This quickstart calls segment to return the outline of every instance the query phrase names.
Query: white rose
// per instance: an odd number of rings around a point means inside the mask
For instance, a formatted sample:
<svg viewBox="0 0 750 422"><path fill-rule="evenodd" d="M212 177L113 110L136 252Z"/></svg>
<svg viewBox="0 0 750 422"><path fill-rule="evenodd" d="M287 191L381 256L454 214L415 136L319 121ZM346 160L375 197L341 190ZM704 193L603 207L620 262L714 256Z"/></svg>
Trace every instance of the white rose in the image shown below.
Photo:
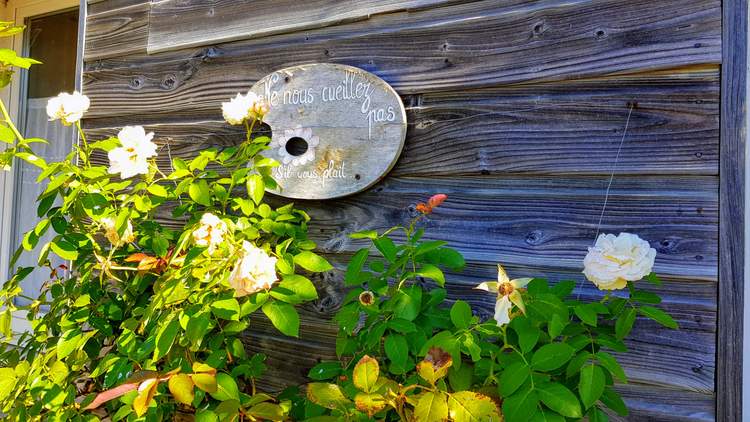
<svg viewBox="0 0 750 422"><path fill-rule="evenodd" d="M108 170L110 174L115 174L119 173L121 178L126 179L139 174L148 174L149 168L148 158L153 157L157 155L156 150L157 146L151 141L154 135L153 132L147 134L142 126L125 126L118 134L118 138L122 146L109 151L108 156L110 162L110 166Z"/></svg>
<svg viewBox="0 0 750 422"><path fill-rule="evenodd" d="M222 113L225 120L232 125L241 125L248 119L260 119L269 112L269 107L263 98L252 92L248 92L246 95L238 94L228 102L222 103Z"/></svg>
<svg viewBox="0 0 750 422"><path fill-rule="evenodd" d="M209 254L212 254L219 245L224 241L224 237L228 231L226 223L212 213L205 213L200 220L200 225L193 233L194 243L200 247L207 247Z"/></svg>
<svg viewBox="0 0 750 422"><path fill-rule="evenodd" d="M603 234L599 236L594 247L589 248L589 251L584 260L584 275L601 290L613 290L625 288L628 281L637 281L642 279L652 271L656 254L656 250L650 247L649 243L641 239L636 234L622 233L618 236L611 234Z"/></svg>
<svg viewBox="0 0 750 422"><path fill-rule="evenodd" d="M275 266L277 259L268 255L264 250L256 247L249 242L243 240L243 256L239 259L231 273L228 281L231 287L235 288L235 296L240 297L260 291L270 289L277 278Z"/></svg>
<svg viewBox="0 0 750 422"><path fill-rule="evenodd" d="M56 97L50 99L47 104L46 109L48 115L51 121L60 119L64 125L68 126L80 120L85 112L87 111L90 105L90 101L88 97L79 93L74 90L73 94L61 93Z"/></svg>
<svg viewBox="0 0 750 422"><path fill-rule="evenodd" d="M130 221L127 221L125 229L121 237L117 232L114 219L109 217L101 219L101 222L104 226L105 236L113 246L118 247L124 245L122 244L133 242L135 238L132 225Z"/></svg>

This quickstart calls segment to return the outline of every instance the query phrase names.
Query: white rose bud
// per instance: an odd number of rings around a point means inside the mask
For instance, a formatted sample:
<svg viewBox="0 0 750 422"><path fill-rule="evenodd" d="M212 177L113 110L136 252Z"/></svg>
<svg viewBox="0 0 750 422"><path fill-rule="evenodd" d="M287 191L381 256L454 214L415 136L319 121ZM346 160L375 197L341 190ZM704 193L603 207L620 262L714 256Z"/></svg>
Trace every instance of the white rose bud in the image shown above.
<svg viewBox="0 0 750 422"><path fill-rule="evenodd" d="M269 290L277 279L275 266L277 259L268 255L264 250L256 247L249 242L243 240L243 256L239 259L231 273L228 281L231 287L235 289L235 296L239 297L251 294L263 290Z"/></svg>
<svg viewBox="0 0 750 422"><path fill-rule="evenodd" d="M72 94L62 93L48 101L46 108L47 113L51 121L59 119L66 126L73 124L81 119L90 106L90 101L88 97L75 91Z"/></svg>
<svg viewBox="0 0 750 422"><path fill-rule="evenodd" d="M213 254L215 250L224 240L224 238L228 230L226 223L212 213L206 213L201 217L199 226L193 233L193 239L196 246L203 247L207 247L209 254Z"/></svg>
<svg viewBox="0 0 750 422"><path fill-rule="evenodd" d="M113 246L118 247L134 241L135 237L132 224L128 219L125 229L121 237L117 232L114 219L109 217L101 219L105 232L105 236Z"/></svg>
<svg viewBox="0 0 750 422"><path fill-rule="evenodd" d="M584 260L584 275L601 290L613 290L626 288L628 281L639 281L652 272L656 254L656 250L650 247L649 243L641 239L636 235L628 233L622 233L618 236L611 234L603 234L599 236L594 247L589 248L589 251Z"/></svg>
<svg viewBox="0 0 750 422"><path fill-rule="evenodd" d="M149 168L148 158L153 157L157 155L156 150L157 146L151 141L154 135L152 132L147 134L142 126L125 126L118 134L118 138L122 146L109 151L108 156L110 162L110 166L108 170L109 174L120 174L121 179L126 179L139 174L148 174Z"/></svg>
<svg viewBox="0 0 750 422"><path fill-rule="evenodd" d="M222 113L225 120L232 125L241 125L247 120L261 119L269 112L269 107L267 103L263 98L252 92L248 92L246 95L238 94L228 102L222 103Z"/></svg>

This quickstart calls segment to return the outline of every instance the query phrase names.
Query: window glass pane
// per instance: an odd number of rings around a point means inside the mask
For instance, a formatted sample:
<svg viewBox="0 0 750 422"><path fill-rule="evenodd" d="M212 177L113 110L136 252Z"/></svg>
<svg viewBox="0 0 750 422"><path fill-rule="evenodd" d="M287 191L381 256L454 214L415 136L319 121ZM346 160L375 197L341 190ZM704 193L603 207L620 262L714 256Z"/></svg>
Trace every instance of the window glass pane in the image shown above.
<svg viewBox="0 0 750 422"><path fill-rule="evenodd" d="M49 122L46 112L47 101L61 92L72 92L75 85L78 15L77 11L67 12L30 19L27 25L28 56L40 60L44 64L32 66L28 75L27 95L21 102L21 119L24 123L23 131L27 137L39 137L49 141L49 145L35 144L35 151L49 162L62 160L70 151L76 135L75 127L64 127L59 121ZM15 196L13 210L13 247L20 245L25 233L33 228L38 220L36 199L46 186L35 182L41 170L24 162L16 162ZM38 296L44 283L50 278L50 269L38 268L21 283L25 295L34 298ZM54 231L50 228L47 233L40 241L36 250L24 253L16 266L36 266L39 249L54 236ZM64 262L57 260L50 263L55 267Z"/></svg>

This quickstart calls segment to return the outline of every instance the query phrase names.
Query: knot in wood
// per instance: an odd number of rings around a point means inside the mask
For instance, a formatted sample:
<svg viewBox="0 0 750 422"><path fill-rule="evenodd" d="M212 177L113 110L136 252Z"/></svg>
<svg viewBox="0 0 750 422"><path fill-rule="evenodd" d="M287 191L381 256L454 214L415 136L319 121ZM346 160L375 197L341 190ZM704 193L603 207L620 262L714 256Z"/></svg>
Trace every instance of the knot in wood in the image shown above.
<svg viewBox="0 0 750 422"><path fill-rule="evenodd" d="M543 232L539 230L535 230L526 235L525 242L530 245L534 246L538 245L542 243L543 237Z"/></svg>
<svg viewBox="0 0 750 422"><path fill-rule="evenodd" d="M663 253L669 253L674 252L678 244L678 239L672 238L667 238L661 240L656 248L658 252Z"/></svg>
<svg viewBox="0 0 750 422"><path fill-rule="evenodd" d="M144 80L143 76L135 76L130 80L129 85L130 89L138 90L142 88L144 84Z"/></svg>
<svg viewBox="0 0 750 422"><path fill-rule="evenodd" d="M169 90L174 89L177 85L177 76L174 74L168 74L166 75L165 75L161 82L161 87Z"/></svg>

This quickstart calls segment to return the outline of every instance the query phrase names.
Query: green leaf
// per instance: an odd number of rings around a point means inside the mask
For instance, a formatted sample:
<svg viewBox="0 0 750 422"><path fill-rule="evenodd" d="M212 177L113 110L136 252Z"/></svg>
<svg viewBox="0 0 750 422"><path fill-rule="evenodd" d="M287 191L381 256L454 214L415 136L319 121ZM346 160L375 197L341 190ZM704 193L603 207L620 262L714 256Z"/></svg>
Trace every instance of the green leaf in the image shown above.
<svg viewBox="0 0 750 422"><path fill-rule="evenodd" d="M573 376L574 374L578 373L583 366L591 357L591 353L587 351L583 351L578 353L575 357L571 359L566 369L566 376L569 378Z"/></svg>
<svg viewBox="0 0 750 422"><path fill-rule="evenodd" d="M16 375L14 369L10 368L0 368L0 402L4 401L14 391L16 382Z"/></svg>
<svg viewBox="0 0 750 422"><path fill-rule="evenodd" d="M0 124L0 141L6 143L11 144L15 141L16 137L13 131L7 126L3 124Z"/></svg>
<svg viewBox="0 0 750 422"><path fill-rule="evenodd" d="M631 331L636 318L636 312L634 308L628 306L617 319L615 323L615 331L617 339L622 339L626 337Z"/></svg>
<svg viewBox="0 0 750 422"><path fill-rule="evenodd" d="M391 334L386 337L384 344L386 355L391 362L400 367L405 367L409 356L408 344L404 336L397 334Z"/></svg>
<svg viewBox="0 0 750 422"><path fill-rule="evenodd" d="M450 310L450 316L451 320L456 327L460 329L464 329L468 328L471 322L472 318L472 311L470 305L466 302L461 300L457 300L453 305Z"/></svg>
<svg viewBox="0 0 750 422"><path fill-rule="evenodd" d="M588 415L587 413L589 422L608 422L609 420L607 414L597 407L594 407L589 410Z"/></svg>
<svg viewBox="0 0 750 422"><path fill-rule="evenodd" d="M647 317L668 328L677 329L678 325L670 315L659 309L651 306L643 306L638 309L641 314Z"/></svg>
<svg viewBox="0 0 750 422"><path fill-rule="evenodd" d="M163 186L155 184L153 184L147 188L148 192L155 196L163 198L167 198L168 194L167 190Z"/></svg>
<svg viewBox="0 0 750 422"><path fill-rule="evenodd" d="M326 260L322 257L310 251L303 251L294 256L294 263L300 266L309 271L314 272L320 272L329 271L333 269L332 265Z"/></svg>
<svg viewBox="0 0 750 422"><path fill-rule="evenodd" d="M421 308L422 290L419 286L410 286L398 291L395 295L393 312L395 317L404 319L412 322L419 314Z"/></svg>
<svg viewBox="0 0 750 422"><path fill-rule="evenodd" d="M605 375L601 367L591 364L590 364L583 367L581 371L578 388L582 403L586 409L590 408L597 401L604 391L605 383Z"/></svg>
<svg viewBox="0 0 750 422"><path fill-rule="evenodd" d="M478 393L470 391L460 391L450 395L448 403L452 420L463 422L493 422L502 420L499 409L491 399Z"/></svg>
<svg viewBox="0 0 750 422"><path fill-rule="evenodd" d="M624 371L617 361L615 357L606 352L600 351L595 354L596 359L598 360L602 367L606 368L612 375L618 379L623 382L627 382L627 378Z"/></svg>
<svg viewBox="0 0 750 422"><path fill-rule="evenodd" d="M62 334L58 340L56 351L57 357L59 359L63 359L71 354L75 350L80 346L80 343L83 336L80 328L76 327L76 328L71 329Z"/></svg>
<svg viewBox="0 0 750 422"><path fill-rule="evenodd" d="M156 337L156 346L153 359L156 360L160 359L166 355L170 350L176 338L180 328L179 322L176 318L171 320L166 324L163 327L158 333Z"/></svg>
<svg viewBox="0 0 750 422"><path fill-rule="evenodd" d="M387 260L392 263L396 261L397 253L397 249L393 241L385 236L374 239L373 238L373 242L376 247Z"/></svg>
<svg viewBox="0 0 750 422"><path fill-rule="evenodd" d="M653 284L657 286L661 286L662 284L661 280L660 279L656 274L652 272L645 278L648 282Z"/></svg>
<svg viewBox="0 0 750 422"><path fill-rule="evenodd" d="M284 276L282 281L270 291L270 295L273 297L291 304L297 304L316 299L318 297L316 289L312 282L308 279L300 275L292 274Z"/></svg>
<svg viewBox="0 0 750 422"><path fill-rule="evenodd" d="M270 319L272 323L279 331L288 336L297 337L299 336L299 327L300 321L299 316L295 308L291 305L283 302L275 301L267 301L262 307L263 313Z"/></svg>
<svg viewBox="0 0 750 422"><path fill-rule="evenodd" d="M210 320L207 312L203 312L198 314L190 316L185 329L186 338L193 344L199 344L201 340L205 337L210 325Z"/></svg>
<svg viewBox="0 0 750 422"><path fill-rule="evenodd" d="M614 411L621 416L628 416L628 411L627 407L620 396L617 392L610 388L606 388L600 399L603 404Z"/></svg>
<svg viewBox="0 0 750 422"><path fill-rule="evenodd" d="M360 390L368 393L373 392L374 389L379 376L379 365L377 360L366 355L364 355L354 367L352 376L354 385Z"/></svg>
<svg viewBox="0 0 750 422"><path fill-rule="evenodd" d="M537 409L539 402L539 397L533 388L527 383L525 386L514 394L504 399L502 408L504 416L508 422L527 422Z"/></svg>
<svg viewBox="0 0 750 422"><path fill-rule="evenodd" d="M51 250L55 253L60 257L65 260L75 261L78 256L78 252L76 247L70 243L62 239L58 239L51 243Z"/></svg>
<svg viewBox="0 0 750 422"><path fill-rule="evenodd" d="M445 284L445 277L442 271L437 267L433 265L429 264L423 264L421 268L415 273L420 276L434 280L442 288Z"/></svg>
<svg viewBox="0 0 750 422"><path fill-rule="evenodd" d="M335 362L322 362L316 365L308 371L308 378L318 381L322 380L331 379L340 374L342 370L340 362Z"/></svg>
<svg viewBox="0 0 750 422"><path fill-rule="evenodd" d="M314 403L326 408L331 409L344 408L342 407L352 402L344 396L338 385L326 383L310 383L307 387L307 398Z"/></svg>
<svg viewBox="0 0 750 422"><path fill-rule="evenodd" d="M567 344L563 343L551 343L541 347L533 354L531 366L537 370L548 371L557 369L570 360L575 352L575 349Z"/></svg>
<svg viewBox="0 0 750 422"><path fill-rule="evenodd" d="M551 339L557 338L562 332L567 325L567 320L564 322L558 314L554 314L550 320L548 324L548 332Z"/></svg>
<svg viewBox="0 0 750 422"><path fill-rule="evenodd" d="M592 326L596 327L597 323L597 314L594 310L590 308L585 305L579 305L574 308L574 312L583 323Z"/></svg>
<svg viewBox="0 0 750 422"><path fill-rule="evenodd" d="M561 384L557 383L544 383L535 387L541 401L552 410L566 417L575 418L580 418L582 415L579 401L573 393L567 388Z"/></svg>
<svg viewBox="0 0 750 422"><path fill-rule="evenodd" d="M215 399L221 401L232 400L239 400L239 389L233 377L228 374L220 372L216 374L217 391L208 393Z"/></svg>
<svg viewBox="0 0 750 422"><path fill-rule="evenodd" d="M446 394L442 392L431 392L427 391L419 399L414 409L414 414L415 420L427 422L430 421L443 421L448 419L449 411Z"/></svg>
<svg viewBox="0 0 750 422"><path fill-rule="evenodd" d="M261 175L257 174L249 175L246 182L247 192L250 197L256 204L260 204L263 198L265 191L265 184Z"/></svg>
<svg viewBox="0 0 750 422"><path fill-rule="evenodd" d="M200 179L190 184L188 191L189 195L193 201L199 204L206 206L211 206L211 199L210 190L206 180Z"/></svg>
<svg viewBox="0 0 750 422"><path fill-rule="evenodd" d="M524 384L531 374L531 371L528 365L522 361L513 363L504 369L501 375L499 389L503 397L507 397L511 395Z"/></svg>
<svg viewBox="0 0 750 422"><path fill-rule="evenodd" d="M238 301L234 298L228 298L230 299L218 300L213 302L210 306L212 313L218 318L228 320L238 321L240 314L240 306Z"/></svg>
<svg viewBox="0 0 750 422"><path fill-rule="evenodd" d="M362 268L367 259L370 251L366 248L362 248L356 252L349 262L345 275L345 284L349 286L358 285L362 283L360 276Z"/></svg>
<svg viewBox="0 0 750 422"><path fill-rule="evenodd" d="M528 318L520 316L513 319L510 324L511 328L515 331L518 336L518 341L522 351L524 354L531 351L537 343L541 334L541 330L532 324Z"/></svg>
<svg viewBox="0 0 750 422"><path fill-rule="evenodd" d="M417 327L413 322L400 318L395 318L388 321L388 327L393 330L403 334L413 333L417 331Z"/></svg>

